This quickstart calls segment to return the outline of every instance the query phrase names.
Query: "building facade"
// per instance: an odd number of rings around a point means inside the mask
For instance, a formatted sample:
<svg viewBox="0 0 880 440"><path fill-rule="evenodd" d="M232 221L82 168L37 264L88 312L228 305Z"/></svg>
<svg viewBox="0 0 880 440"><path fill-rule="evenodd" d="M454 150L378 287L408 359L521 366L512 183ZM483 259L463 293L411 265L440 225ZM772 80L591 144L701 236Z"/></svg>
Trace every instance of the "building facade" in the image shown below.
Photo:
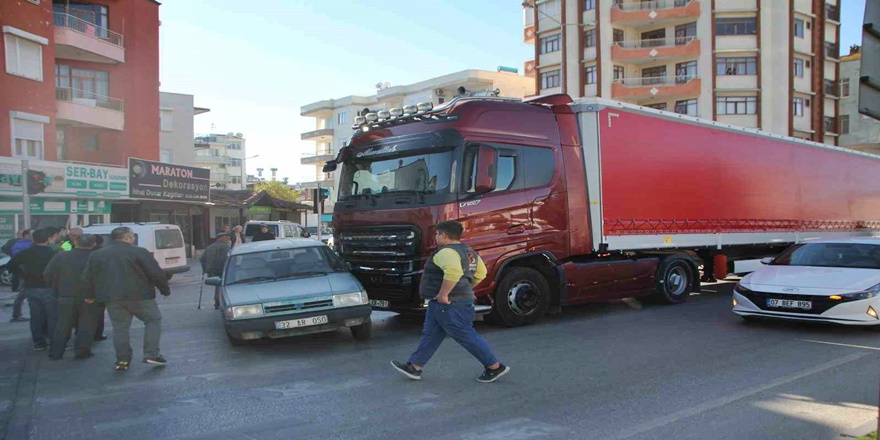
<svg viewBox="0 0 880 440"><path fill-rule="evenodd" d="M164 92L160 92L160 162L189 166L194 166L195 161L194 134L194 116L208 112L210 109L194 107L194 97L190 95Z"/></svg>
<svg viewBox="0 0 880 440"><path fill-rule="evenodd" d="M848 55L841 58L840 117L840 128L841 132L840 145L844 147L875 154L880 154L880 121L859 113L859 86L861 55L856 48Z"/></svg>
<svg viewBox="0 0 880 440"><path fill-rule="evenodd" d="M351 127L355 117L360 115L366 108L372 112L411 105L423 102L431 102L437 106L453 99L461 86L468 92L476 92L499 89L501 96L522 98L534 94L534 79L512 73L477 70L465 70L405 86L377 85L377 94L370 96L348 96L343 98L326 100L306 105L301 108L301 116L315 118L315 130L301 134L301 140L315 142L314 152L309 151L302 155L301 164L316 166L315 181L301 183L302 188L307 192L319 185L324 188L330 188L330 198L325 201L324 206L327 211L321 221L325 223L331 221L333 205L336 199L336 192L339 169L333 173L323 173L322 169L325 163L335 157L341 147L346 146L353 132ZM310 227L317 224L317 216L313 215L307 220Z"/></svg>
<svg viewBox="0 0 880 440"><path fill-rule="evenodd" d="M245 190L247 179L246 170L246 141L241 133L229 133L225 135L213 134L196 137L194 143L195 153L194 167L211 168L211 188L231 190Z"/></svg>
<svg viewBox="0 0 880 440"><path fill-rule="evenodd" d="M727 123L837 145L839 136L839 0L533 0L524 4L524 41L534 46L534 59L525 63L525 74L532 76L539 94L567 93L575 97L598 96Z"/></svg>

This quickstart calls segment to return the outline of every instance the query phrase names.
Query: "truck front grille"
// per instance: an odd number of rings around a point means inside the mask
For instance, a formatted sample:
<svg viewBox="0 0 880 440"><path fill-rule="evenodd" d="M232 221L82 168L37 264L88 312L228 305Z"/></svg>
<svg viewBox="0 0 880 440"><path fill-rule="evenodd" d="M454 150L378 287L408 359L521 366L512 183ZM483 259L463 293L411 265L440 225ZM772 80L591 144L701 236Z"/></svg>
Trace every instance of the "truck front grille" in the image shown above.
<svg viewBox="0 0 880 440"><path fill-rule="evenodd" d="M352 270L357 273L362 273L392 275L401 275L415 271L414 262L416 258L420 234L418 230L412 227L404 226L387 227L342 231L339 235L341 241L337 245L343 258L352 265Z"/></svg>

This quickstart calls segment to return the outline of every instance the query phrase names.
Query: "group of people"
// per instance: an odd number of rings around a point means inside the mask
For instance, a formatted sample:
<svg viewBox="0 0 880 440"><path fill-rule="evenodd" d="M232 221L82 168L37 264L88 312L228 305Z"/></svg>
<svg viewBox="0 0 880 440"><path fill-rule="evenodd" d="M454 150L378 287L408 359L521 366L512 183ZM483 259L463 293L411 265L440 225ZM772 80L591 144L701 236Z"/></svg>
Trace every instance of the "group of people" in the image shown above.
<svg viewBox="0 0 880 440"><path fill-rule="evenodd" d="M136 235L129 227L118 227L111 232L109 243L104 244L101 236L86 234L79 228L71 228L65 241L60 239L63 232L60 228L46 228L33 231L22 231L17 239L9 243L11 259L7 266L14 276L13 291L22 288L14 303L13 321L24 321L21 311L23 300L27 300L30 313L30 328L35 352L49 349L49 358L55 360L62 358L72 333L76 332L74 347L76 359L85 359L93 356L91 344L103 339L105 307L113 327L113 340L117 360L115 368L121 371L128 370L133 356L129 335L132 318L136 317L145 324L143 363L162 366L167 362L159 350L161 314L155 300L156 288L165 296L171 295L168 279L148 250L134 245Z"/></svg>

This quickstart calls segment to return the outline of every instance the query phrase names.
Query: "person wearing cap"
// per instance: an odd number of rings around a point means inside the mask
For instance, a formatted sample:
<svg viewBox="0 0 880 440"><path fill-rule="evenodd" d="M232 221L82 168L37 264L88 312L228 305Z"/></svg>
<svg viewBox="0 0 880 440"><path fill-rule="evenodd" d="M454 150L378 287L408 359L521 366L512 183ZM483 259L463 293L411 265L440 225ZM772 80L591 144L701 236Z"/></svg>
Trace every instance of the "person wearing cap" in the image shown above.
<svg viewBox="0 0 880 440"><path fill-rule="evenodd" d="M276 236L270 231L267 225L263 224L259 232L254 235L252 242L275 240Z"/></svg>
<svg viewBox="0 0 880 440"><path fill-rule="evenodd" d="M243 230L242 226L238 225L233 228L233 232L231 236L231 246L233 249L244 244L245 240L243 234Z"/></svg>
<svg viewBox="0 0 880 440"><path fill-rule="evenodd" d="M210 277L215 277L222 276L230 248L230 235L226 233L221 233L216 236L215 242L208 246L203 253L200 260L204 275ZM219 309L220 305L219 298L220 288L215 286L214 299L214 308Z"/></svg>

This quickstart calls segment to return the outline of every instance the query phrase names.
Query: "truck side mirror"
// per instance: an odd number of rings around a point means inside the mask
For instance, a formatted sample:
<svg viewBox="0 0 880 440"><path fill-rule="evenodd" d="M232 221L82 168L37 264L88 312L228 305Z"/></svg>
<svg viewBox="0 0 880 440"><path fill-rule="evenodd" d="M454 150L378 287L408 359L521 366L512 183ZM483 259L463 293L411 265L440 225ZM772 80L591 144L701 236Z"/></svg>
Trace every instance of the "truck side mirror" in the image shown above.
<svg viewBox="0 0 880 440"><path fill-rule="evenodd" d="M322 171L322 172L327 173L336 171L338 163L337 160L334 159L329 161L323 166Z"/></svg>
<svg viewBox="0 0 880 440"><path fill-rule="evenodd" d="M497 180L497 151L492 147L485 145L479 145L477 153L477 170L474 185L474 189L477 194L487 193L492 191L496 188Z"/></svg>

